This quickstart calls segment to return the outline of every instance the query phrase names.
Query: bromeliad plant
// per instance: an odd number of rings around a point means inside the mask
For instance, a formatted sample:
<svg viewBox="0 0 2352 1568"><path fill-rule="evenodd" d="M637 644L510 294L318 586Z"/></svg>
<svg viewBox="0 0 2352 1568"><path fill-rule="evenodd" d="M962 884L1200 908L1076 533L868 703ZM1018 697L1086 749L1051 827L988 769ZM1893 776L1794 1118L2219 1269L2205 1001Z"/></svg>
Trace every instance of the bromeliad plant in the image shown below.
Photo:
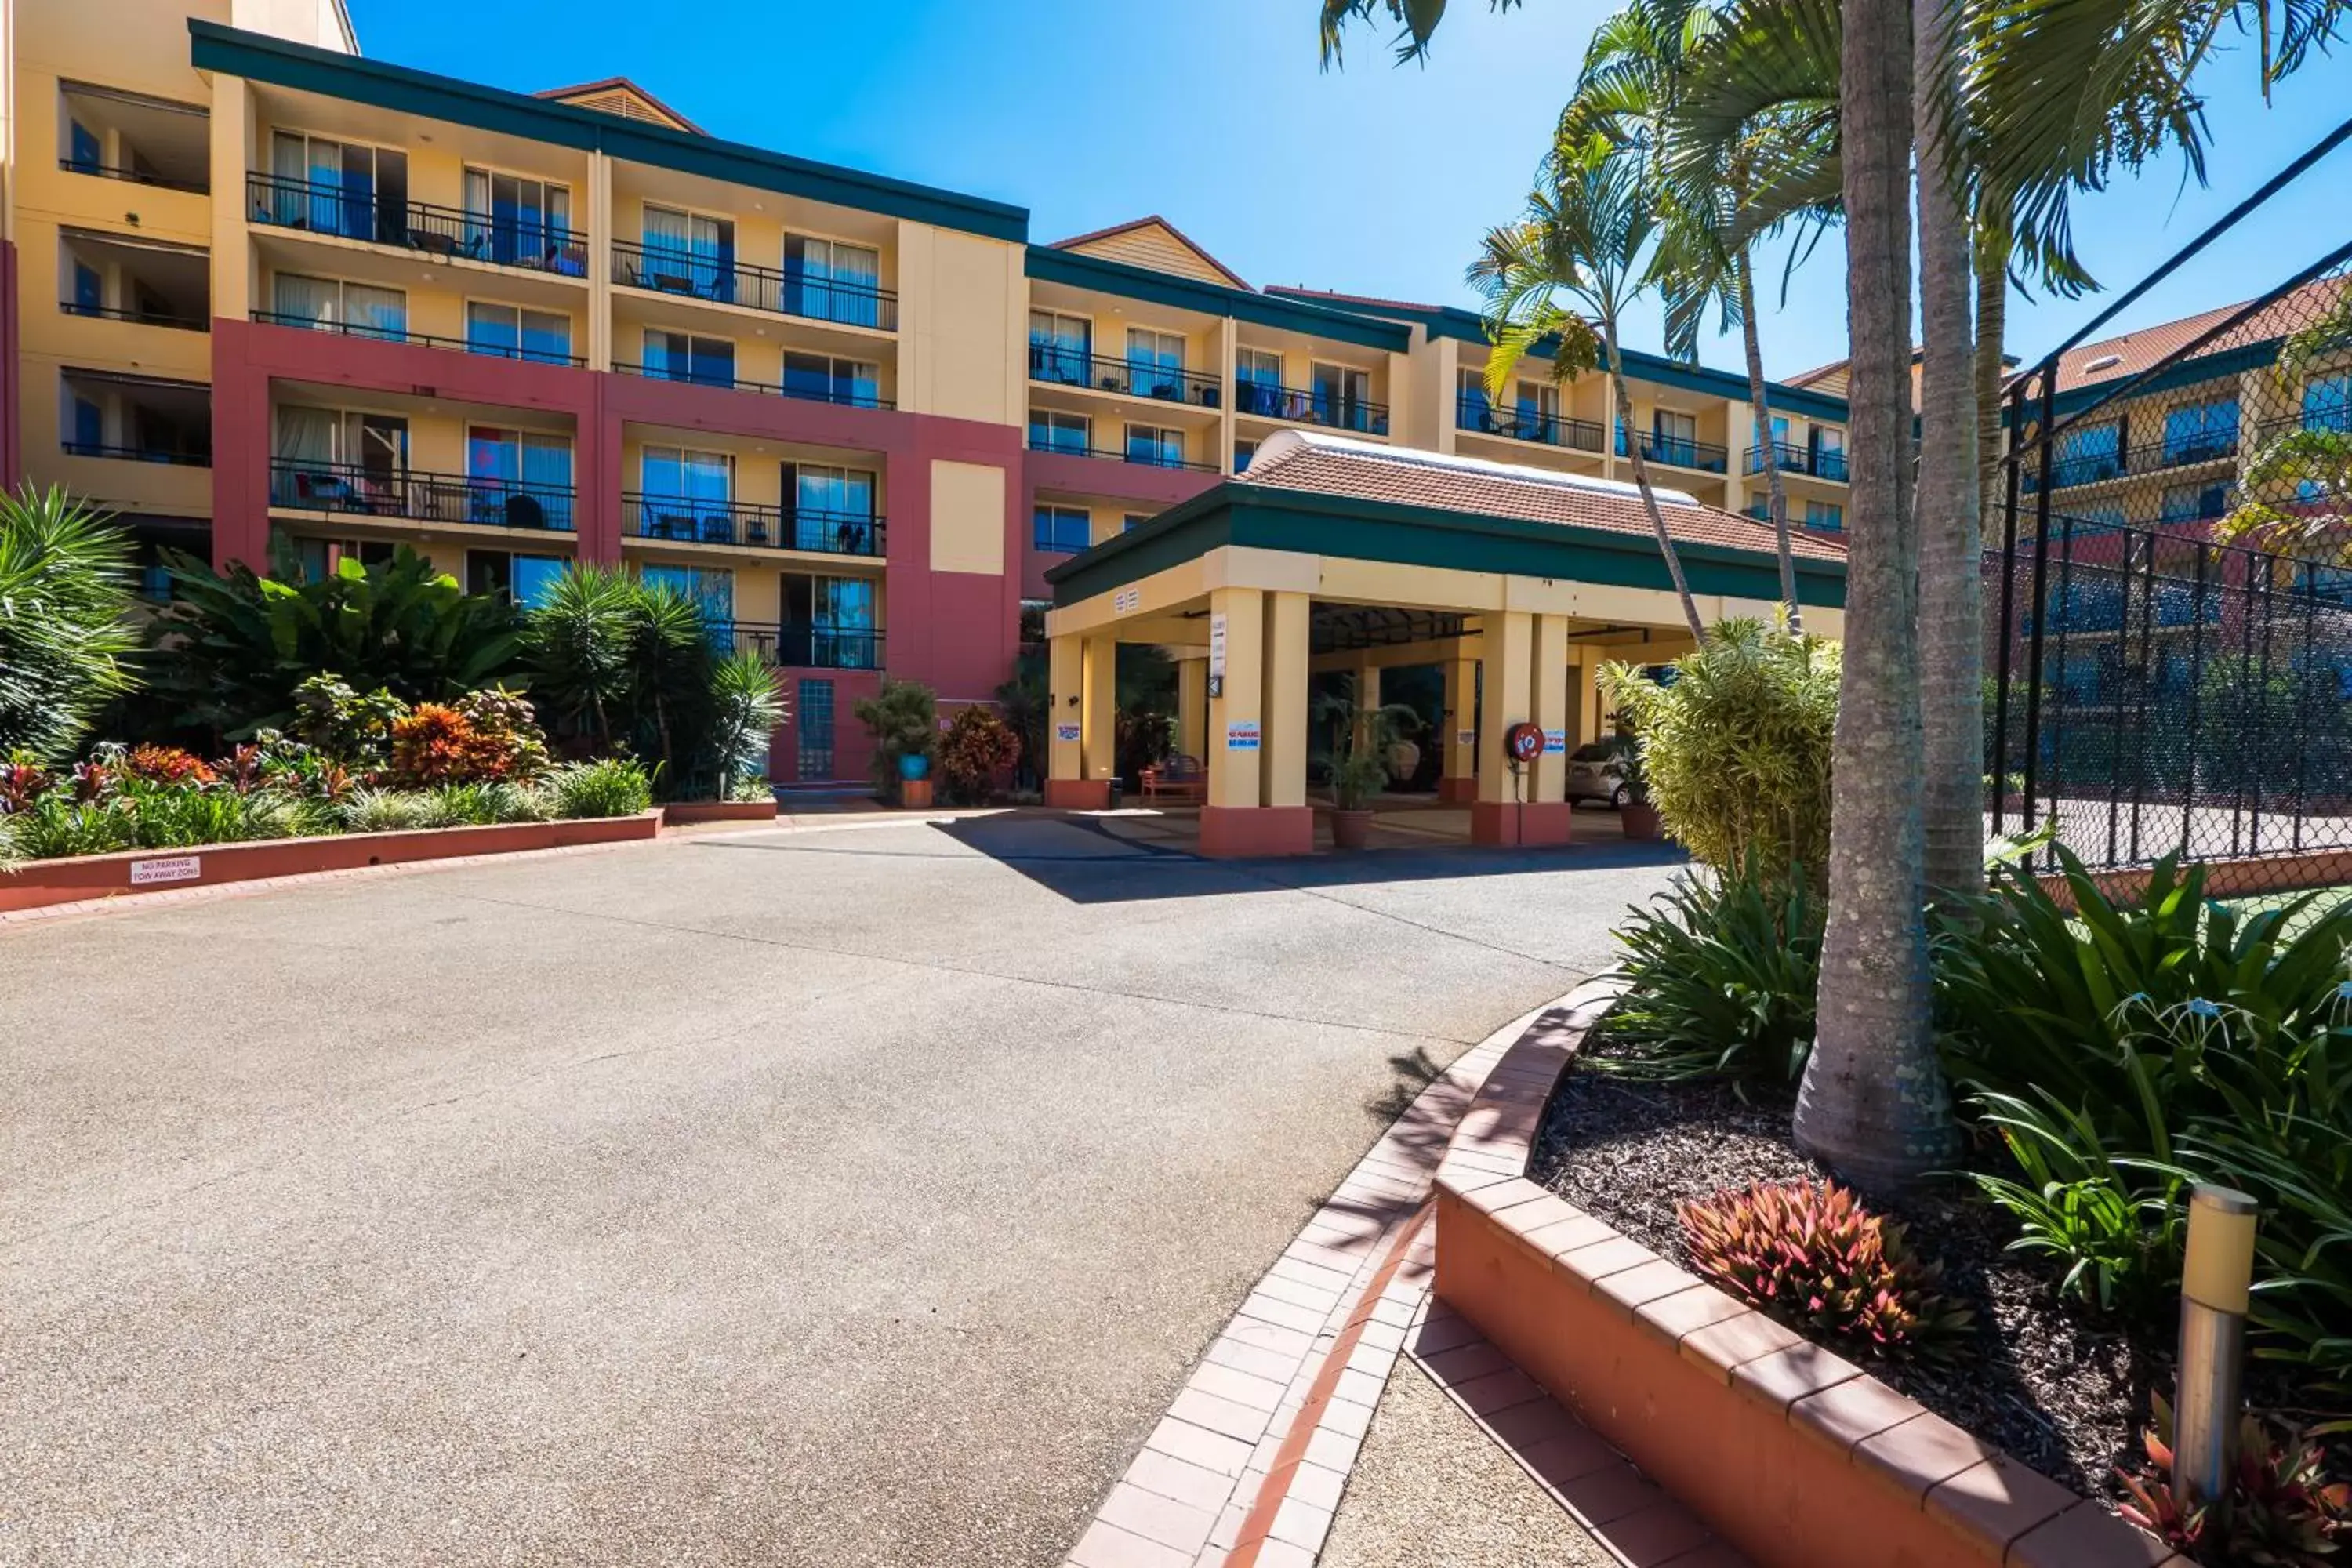
<svg viewBox="0 0 2352 1568"><path fill-rule="evenodd" d="M1800 1330L1835 1337L1889 1356L1949 1354L1972 1321L1972 1313L1942 1293L1939 1268L1908 1251L1901 1226L1869 1211L1853 1192L1833 1182L1761 1183L1682 1204L1678 1212L1694 1265L1699 1272L1766 1312Z"/></svg>
<svg viewBox="0 0 2352 1568"><path fill-rule="evenodd" d="M2174 1463L2172 1410L2160 1394L2153 1400L2154 1423L2142 1438L2150 1469L2141 1476L2116 1470L2129 1500L2120 1510L2123 1517L2210 1568L2323 1568L2341 1562L2340 1549L2352 1548L2352 1487L2326 1479L2322 1449L2312 1434L2278 1428L2250 1412L2242 1417L2237 1461L2227 1495L2198 1510L2182 1510L2169 1485Z"/></svg>

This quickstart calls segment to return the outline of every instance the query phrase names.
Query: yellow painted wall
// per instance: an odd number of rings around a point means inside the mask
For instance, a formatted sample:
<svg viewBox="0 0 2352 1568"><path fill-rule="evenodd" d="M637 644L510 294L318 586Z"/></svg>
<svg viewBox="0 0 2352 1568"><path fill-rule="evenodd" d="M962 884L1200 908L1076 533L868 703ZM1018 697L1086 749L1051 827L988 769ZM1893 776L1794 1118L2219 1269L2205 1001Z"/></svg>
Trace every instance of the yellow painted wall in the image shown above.
<svg viewBox="0 0 2352 1568"><path fill-rule="evenodd" d="M1000 575L1004 572L1004 523L1008 475L999 467L935 459L930 466L930 568L934 571Z"/></svg>
<svg viewBox="0 0 2352 1568"><path fill-rule="evenodd" d="M906 222L900 226L900 277L901 403L912 411L1003 425L1026 425L1027 289L1021 246Z"/></svg>

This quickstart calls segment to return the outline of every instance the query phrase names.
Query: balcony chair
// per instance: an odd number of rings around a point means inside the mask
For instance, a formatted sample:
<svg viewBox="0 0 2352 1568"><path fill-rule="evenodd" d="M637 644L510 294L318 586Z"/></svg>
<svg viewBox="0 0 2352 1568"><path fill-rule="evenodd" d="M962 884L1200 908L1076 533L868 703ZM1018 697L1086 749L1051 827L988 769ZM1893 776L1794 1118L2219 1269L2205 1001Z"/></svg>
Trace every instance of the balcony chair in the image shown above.
<svg viewBox="0 0 2352 1568"><path fill-rule="evenodd" d="M728 544L734 542L735 531L731 515L724 512L703 515L699 520L698 533L699 542L707 543Z"/></svg>
<svg viewBox="0 0 2352 1568"><path fill-rule="evenodd" d="M544 530L548 525L545 509L537 498L524 493L507 497L503 509L505 525L511 529Z"/></svg>

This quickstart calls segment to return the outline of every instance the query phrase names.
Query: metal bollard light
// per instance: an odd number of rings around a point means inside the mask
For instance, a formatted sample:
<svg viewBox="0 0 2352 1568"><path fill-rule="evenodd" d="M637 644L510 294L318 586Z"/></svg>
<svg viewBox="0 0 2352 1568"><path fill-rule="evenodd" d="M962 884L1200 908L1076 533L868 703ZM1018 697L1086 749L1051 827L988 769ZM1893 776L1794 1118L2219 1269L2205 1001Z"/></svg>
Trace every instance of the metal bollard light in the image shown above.
<svg viewBox="0 0 2352 1568"><path fill-rule="evenodd" d="M2172 1482L2175 1498L2185 1512L2226 1494L2241 1415L2241 1375L2256 1229L2257 1200L2242 1191L2200 1184L2192 1189L2189 1202L2179 1331Z"/></svg>

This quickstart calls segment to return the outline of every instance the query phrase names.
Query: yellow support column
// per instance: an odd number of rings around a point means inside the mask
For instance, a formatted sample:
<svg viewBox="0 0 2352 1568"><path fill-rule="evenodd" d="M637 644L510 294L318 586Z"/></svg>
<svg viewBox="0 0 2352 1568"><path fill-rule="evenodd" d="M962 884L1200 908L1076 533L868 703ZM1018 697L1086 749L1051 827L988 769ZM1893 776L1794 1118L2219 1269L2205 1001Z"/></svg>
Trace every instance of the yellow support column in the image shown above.
<svg viewBox="0 0 2352 1568"><path fill-rule="evenodd" d="M1602 650L1592 647L1576 649L1580 658L1573 675L1574 726L1570 742L1580 746L1599 739L1601 713L1597 672L1602 660Z"/></svg>
<svg viewBox="0 0 2352 1568"><path fill-rule="evenodd" d="M1444 752L1439 784L1439 800L1450 804L1466 803L1475 798L1477 764L1475 742L1476 713L1476 660L1456 658L1444 664L1444 689L1440 741Z"/></svg>
<svg viewBox="0 0 2352 1568"><path fill-rule="evenodd" d="M1204 758L1206 752L1208 662L1204 658L1186 657L1179 660L1178 752L1197 759Z"/></svg>
<svg viewBox="0 0 2352 1568"><path fill-rule="evenodd" d="M1354 731L1355 744L1362 745L1370 727L1370 714L1381 705L1381 668L1370 662L1370 655L1362 655L1352 673L1353 687L1349 695L1357 706L1359 720Z"/></svg>
<svg viewBox="0 0 2352 1568"><path fill-rule="evenodd" d="M1505 612L1485 616L1481 673L1481 751L1476 799L1473 808L1473 842L1503 846L1520 842L1520 825L1532 778L1528 768L1514 768L1503 751L1510 727L1532 719L1531 685L1534 638L1533 617L1526 612Z"/></svg>
<svg viewBox="0 0 2352 1568"><path fill-rule="evenodd" d="M1262 762L1260 722L1263 694L1261 658L1265 613L1261 590L1226 587L1211 593L1212 661L1206 763L1208 784L1203 822L1204 839L1209 811L1248 810L1259 806Z"/></svg>
<svg viewBox="0 0 2352 1568"><path fill-rule="evenodd" d="M1264 693L1262 704L1265 807L1305 812L1308 679L1308 595L1303 593L1277 592L1265 595L1265 639L1263 655ZM1311 816L1306 819L1311 836Z"/></svg>
<svg viewBox="0 0 2352 1568"><path fill-rule="evenodd" d="M1084 644L1080 637L1066 635L1051 637L1049 648L1048 775L1045 784L1045 803L1050 806L1069 809L1097 809L1108 804L1108 788L1084 779L1083 707Z"/></svg>
<svg viewBox="0 0 2352 1568"><path fill-rule="evenodd" d="M1534 660L1531 672L1533 721L1545 731L1545 748L1535 767L1527 807L1522 816L1519 841L1524 844L1565 844L1570 838L1571 809L1565 797L1571 678L1567 617L1561 616L1541 615L1534 617Z"/></svg>
<svg viewBox="0 0 2352 1568"><path fill-rule="evenodd" d="M1088 637L1085 644L1083 679L1083 730L1084 775L1089 784L1100 784L1107 804L1110 784L1117 775L1116 731L1116 689L1118 642L1115 637L1106 634Z"/></svg>

